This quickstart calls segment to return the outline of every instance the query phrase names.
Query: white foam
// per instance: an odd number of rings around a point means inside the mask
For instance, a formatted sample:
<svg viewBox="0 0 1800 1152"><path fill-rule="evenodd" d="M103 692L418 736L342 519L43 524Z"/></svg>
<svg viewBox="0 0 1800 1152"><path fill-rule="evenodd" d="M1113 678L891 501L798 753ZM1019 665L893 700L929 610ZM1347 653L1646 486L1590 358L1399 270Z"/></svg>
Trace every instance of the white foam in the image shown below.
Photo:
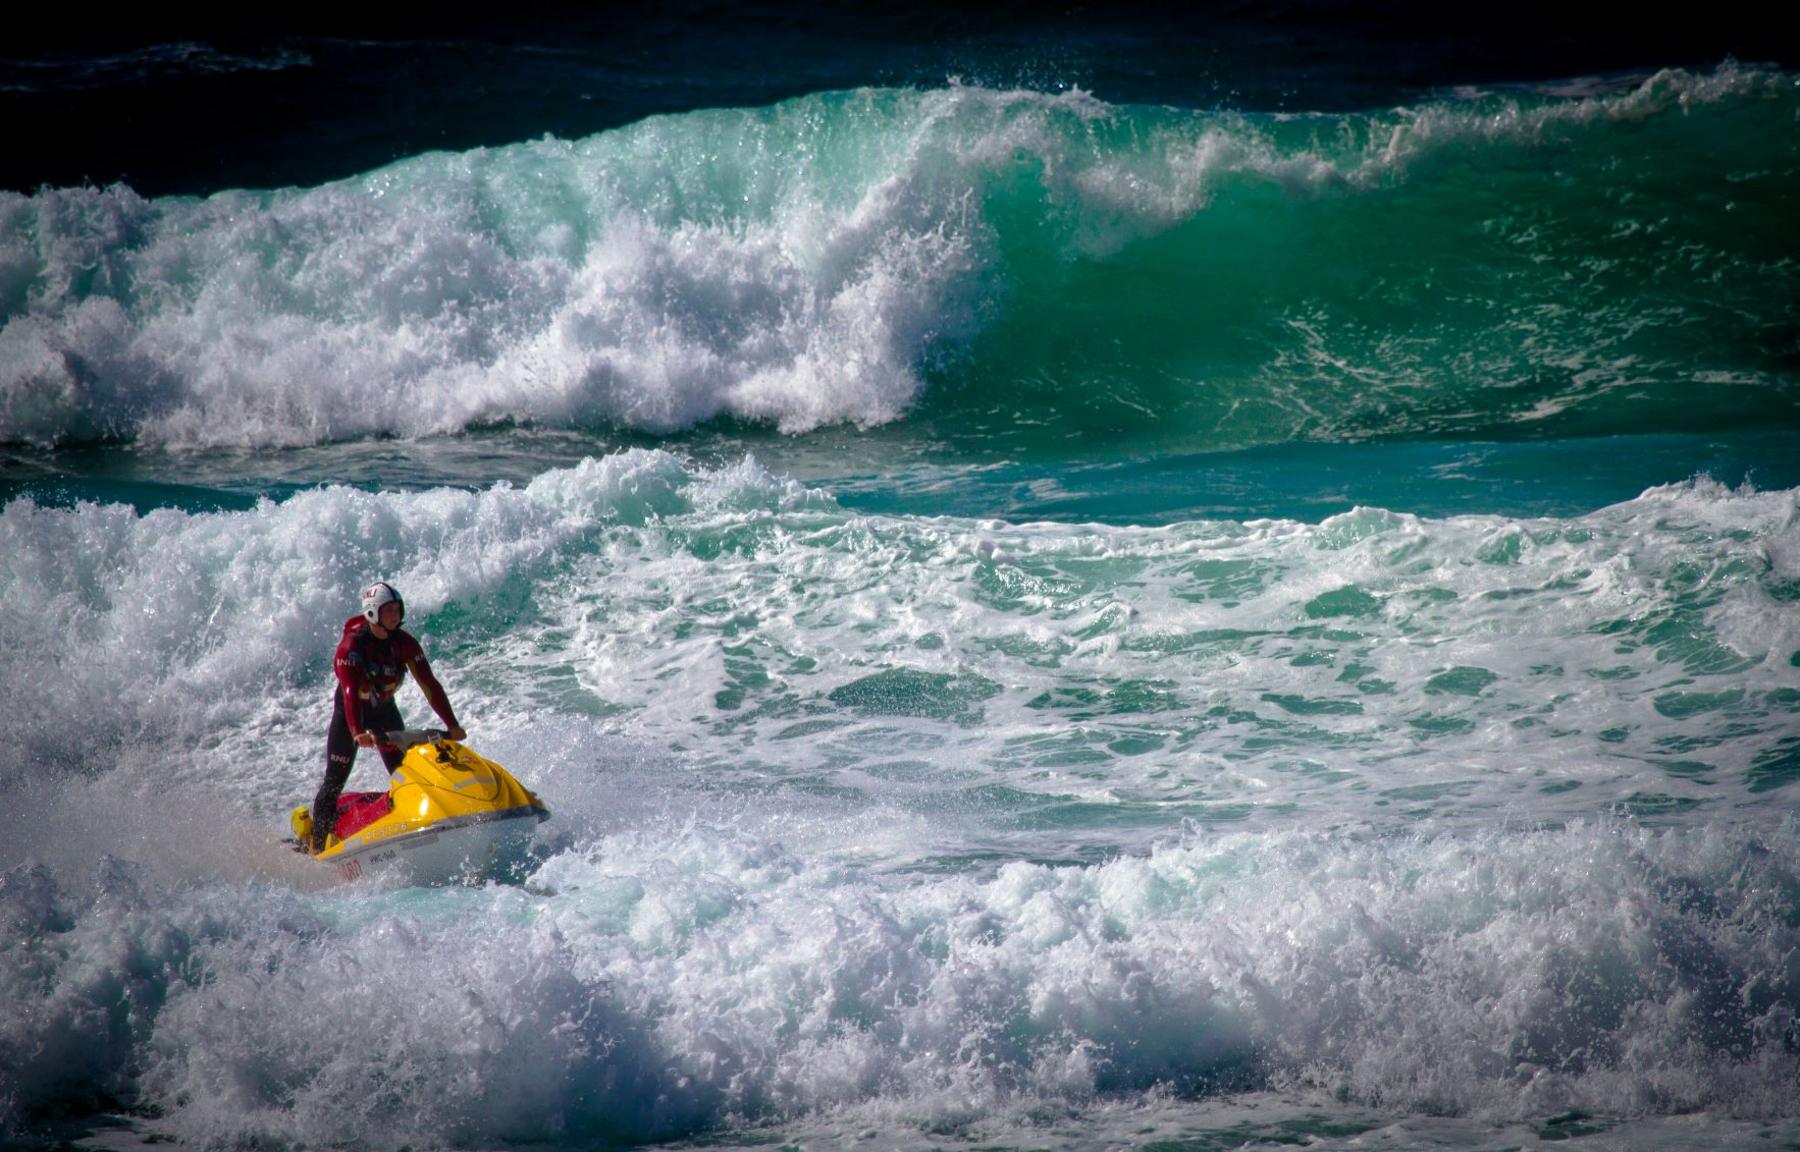
<svg viewBox="0 0 1800 1152"><path fill-rule="evenodd" d="M975 89L827 94L764 109L664 117L573 144L556 140L408 160L364 177L312 189L147 201L122 186L0 194L0 440L51 443L112 437L163 447L300 445L387 433L416 437L504 419L577 427L605 422L665 432L727 415L793 430L892 421L916 399L931 368L956 359L1008 299L1010 270L1001 265L991 201L1036 220L1031 240L1051 260L1101 256L1195 217L1229 183L1275 184L1299 194L1379 186L1405 177L1417 160L1469 140L1527 143L1563 127L1674 114L1698 104L1786 89L1787 78L1729 65L1712 73L1661 72L1630 93L1557 101L1504 96L1335 120L1338 139L1305 121L1109 107L1089 97Z"/></svg>
<svg viewBox="0 0 1800 1152"><path fill-rule="evenodd" d="M483 492L318 490L238 513L10 504L0 516L0 840L0 1046L0 1124L93 1107L102 1094L163 1109L168 1132L195 1142L496 1143L663 1139L739 1122L871 1123L971 1130L1117 1106L1142 1094L1264 1089L1504 1126L1564 1115L1793 1117L1796 833L1781 791L1750 786L1792 734L1800 495L1688 482L1577 519L1423 518L1364 508L1322 522L1191 523L1156 529L861 517L748 461L714 472L636 450ZM541 791L552 809L527 886L448 891L329 888L274 840L317 781L331 645L358 587L373 575L393 577L476 742Z"/></svg>
<svg viewBox="0 0 1800 1152"><path fill-rule="evenodd" d="M0 782L44 773L94 771L119 760L122 746L146 742L166 749L197 744L209 755L234 754L257 762L263 742L293 725L317 724L313 711L328 702L328 662L343 620L353 613L355 589L380 576L403 588L416 622L447 604L538 594L569 552L584 556L608 528L685 510L701 505L782 508L821 499L746 462L711 481L688 473L666 453L633 451L542 476L526 487L379 495L338 488L311 491L243 513L190 514L166 508L141 516L120 505L51 509L20 499L0 510L0 652L6 652L0 677L7 741L17 754L0 767ZM180 754L194 771L212 773L199 755Z"/></svg>
<svg viewBox="0 0 1800 1152"><path fill-rule="evenodd" d="M1793 828L1766 840L1721 830L1657 833L1609 824L1558 831L1356 841L1325 835L1195 837L1090 868L1008 864L996 874L895 880L799 855L755 831L692 823L609 835L556 856L527 890L360 892L301 898L262 888L166 889L142 869L106 864L94 896L76 894L77 877L13 870L0 887L7 916L27 926L0 970L10 992L34 980L45 995L7 998L0 1012L0 1051L22 1052L55 1037L57 1057L14 1084L13 1117L103 1088L165 1110L167 1130L195 1141L354 1139L371 1145L668 1138L729 1121L785 1120L849 1108L938 1128L1072 1108L1158 1087L1179 1093L1306 1084L1385 1110L1518 1122L1558 1115L1664 1116L1697 1110L1746 1119L1792 1116L1793 1050ZM127 990L138 1011L116 1028L100 1010Z"/></svg>
<svg viewBox="0 0 1800 1152"><path fill-rule="evenodd" d="M718 767L775 756L790 770L907 759L906 743L963 749L932 772L1037 770L1031 790L1071 797L1093 792L1079 763L1104 764L1109 802L1185 805L1316 802L1383 823L1384 791L1443 786L1467 819L1497 804L1553 818L1570 804L1590 813L1645 793L1668 802L1777 810L1745 789L1783 731L1800 638L1781 592L1800 566L1795 492L1735 493L1707 483L1670 487L1574 521L1462 517L1438 522L1364 508L1313 526L1281 521L1145 529L893 520L845 515L824 495L769 476L750 461L718 472L689 471L665 453L633 451L544 474L525 487L387 495L327 488L241 513L134 512L120 505L51 509L18 500L0 513L0 586L9 609L0 623L0 732L20 753L0 778L108 770L127 748L155 748L174 773L211 776L221 756L253 764L244 795L311 762L327 696L329 654L358 587L379 576L396 580L465 717L515 718L532 709L590 711L664 746L702 749ZM1588 788L1575 797L1539 790L1558 781ZM1368 791L1344 793L1330 773L1347 773Z"/></svg>

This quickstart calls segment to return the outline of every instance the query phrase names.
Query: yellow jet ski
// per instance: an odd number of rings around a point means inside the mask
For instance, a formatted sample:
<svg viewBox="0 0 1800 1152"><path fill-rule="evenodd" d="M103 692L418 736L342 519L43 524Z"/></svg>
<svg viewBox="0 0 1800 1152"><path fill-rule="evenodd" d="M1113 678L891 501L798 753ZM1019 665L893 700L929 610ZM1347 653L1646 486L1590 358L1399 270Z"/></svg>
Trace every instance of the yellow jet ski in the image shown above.
<svg viewBox="0 0 1800 1152"><path fill-rule="evenodd" d="M337 824L316 859L334 864L347 881L377 870L416 884L438 884L481 878L497 865L522 858L534 827L550 815L543 803L502 767L449 738L439 729L386 732L383 742L406 749L402 763L392 774L387 792L344 793L339 798ZM297 849L307 852L313 834L310 808L301 806L290 814Z"/></svg>

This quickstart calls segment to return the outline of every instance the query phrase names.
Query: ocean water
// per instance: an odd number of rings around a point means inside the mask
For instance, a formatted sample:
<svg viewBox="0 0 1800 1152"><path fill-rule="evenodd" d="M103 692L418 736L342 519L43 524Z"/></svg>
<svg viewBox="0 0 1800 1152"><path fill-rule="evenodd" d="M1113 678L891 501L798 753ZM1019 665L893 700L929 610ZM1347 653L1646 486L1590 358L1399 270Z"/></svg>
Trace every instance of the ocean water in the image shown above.
<svg viewBox="0 0 1800 1152"><path fill-rule="evenodd" d="M632 48L679 35L647 16L635 42L340 40L293 28L38 47L0 62L0 99L82 118L139 99L145 123L223 91L254 110L336 86L399 102L358 129L325 100L276 165L247 141L222 170L171 133L82 157L106 183L61 176L67 139L0 197L0 1142L94 1147L677 1148L1800 1147L1800 82L1789 63L1513 42L1433 55L1372 17L1316 58L1322 8L1070 33L1013 11L974 28L878 9L878 39L805 23L698 40L685 66ZM320 774L336 631L369 580L392 579L478 750L510 767L552 810L519 874L444 889L341 882L279 843ZM417 84L499 93L465 141L421 146ZM776 41L789 65L750 67Z"/></svg>

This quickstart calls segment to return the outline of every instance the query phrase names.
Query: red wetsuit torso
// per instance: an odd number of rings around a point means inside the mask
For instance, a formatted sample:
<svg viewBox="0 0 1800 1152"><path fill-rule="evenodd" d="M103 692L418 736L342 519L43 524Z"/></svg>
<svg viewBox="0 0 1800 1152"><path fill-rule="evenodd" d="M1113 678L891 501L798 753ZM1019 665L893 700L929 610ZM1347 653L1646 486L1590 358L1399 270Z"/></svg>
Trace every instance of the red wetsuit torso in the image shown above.
<svg viewBox="0 0 1800 1152"><path fill-rule="evenodd" d="M376 638L366 618L358 615L347 620L336 652L334 668L351 734L362 732L364 707L393 698L410 669L434 711L448 728L459 728L445 691L432 673L419 642L408 633L398 628L391 630L386 639Z"/></svg>

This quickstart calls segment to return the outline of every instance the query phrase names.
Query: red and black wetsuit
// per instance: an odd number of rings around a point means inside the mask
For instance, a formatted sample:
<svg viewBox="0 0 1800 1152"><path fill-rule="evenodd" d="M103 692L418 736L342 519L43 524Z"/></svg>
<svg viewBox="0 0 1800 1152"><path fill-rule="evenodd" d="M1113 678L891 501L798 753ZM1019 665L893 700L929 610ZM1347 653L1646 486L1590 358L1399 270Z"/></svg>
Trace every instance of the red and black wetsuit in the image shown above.
<svg viewBox="0 0 1800 1152"><path fill-rule="evenodd" d="M380 733L405 728L393 698L410 670L438 716L448 728L460 727L444 690L433 674L418 641L400 627L390 630L386 638L376 638L367 619L359 615L347 620L335 656L334 670L338 682L327 743L326 775L313 803L314 850L322 847L336 820L338 798L351 772L358 747L354 737L367 729ZM401 750L386 746L377 747L390 774L404 758Z"/></svg>

